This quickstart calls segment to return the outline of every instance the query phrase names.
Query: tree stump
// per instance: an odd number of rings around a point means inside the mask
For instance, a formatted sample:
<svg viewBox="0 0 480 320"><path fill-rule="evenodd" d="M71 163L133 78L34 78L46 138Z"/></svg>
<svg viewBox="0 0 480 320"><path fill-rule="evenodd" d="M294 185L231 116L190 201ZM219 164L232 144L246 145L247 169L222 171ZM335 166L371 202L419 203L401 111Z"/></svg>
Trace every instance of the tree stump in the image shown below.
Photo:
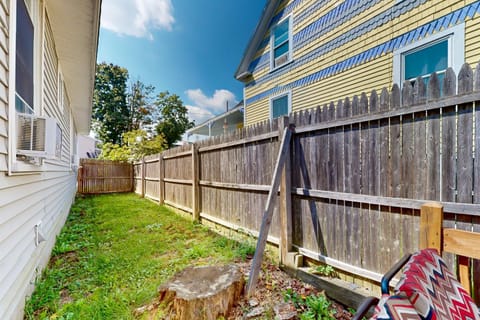
<svg viewBox="0 0 480 320"><path fill-rule="evenodd" d="M169 281L159 288L159 303L164 303L170 307L171 317L174 319L184 320L199 319L210 319L215 320L221 315L226 316L236 301L238 301L242 293L244 285L244 278L237 266L231 265L225 266L190 267L177 274Z"/></svg>

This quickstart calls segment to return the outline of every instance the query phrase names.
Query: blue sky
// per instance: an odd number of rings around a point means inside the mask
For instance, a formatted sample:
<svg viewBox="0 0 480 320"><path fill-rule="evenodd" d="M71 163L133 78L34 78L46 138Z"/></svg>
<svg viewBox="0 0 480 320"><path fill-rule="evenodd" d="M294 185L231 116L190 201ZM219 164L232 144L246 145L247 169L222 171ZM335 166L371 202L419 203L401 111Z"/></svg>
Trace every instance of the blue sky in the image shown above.
<svg viewBox="0 0 480 320"><path fill-rule="evenodd" d="M224 111L227 100L231 106L242 99L243 85L233 77L250 38L253 33L265 4L264 0L103 0L99 45L97 61L117 64L128 69L131 80L139 80L146 84L154 84L156 93L167 90L180 96L189 110L189 116L198 124Z"/></svg>

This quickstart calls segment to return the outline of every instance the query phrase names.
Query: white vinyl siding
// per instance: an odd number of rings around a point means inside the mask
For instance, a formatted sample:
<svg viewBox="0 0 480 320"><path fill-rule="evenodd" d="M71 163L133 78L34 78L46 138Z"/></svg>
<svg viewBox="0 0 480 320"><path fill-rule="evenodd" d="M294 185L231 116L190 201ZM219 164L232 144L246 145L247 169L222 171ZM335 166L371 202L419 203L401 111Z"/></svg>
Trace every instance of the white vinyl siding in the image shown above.
<svg viewBox="0 0 480 320"><path fill-rule="evenodd" d="M0 175L0 319L20 319L26 295L32 293L35 278L46 264L57 235L63 225L66 218L75 193L76 181L74 173L70 172L53 172L34 175L11 177ZM35 224L42 220L42 232L48 240L35 247L34 230Z"/></svg>
<svg viewBox="0 0 480 320"><path fill-rule="evenodd" d="M9 25L8 18L8 6L7 1L3 0L0 3L0 81L0 172L4 172L8 170L7 164L8 162L8 90L8 47L8 29Z"/></svg>
<svg viewBox="0 0 480 320"><path fill-rule="evenodd" d="M61 129L62 133L60 159L53 161L47 159L47 163L61 166L70 167L70 143L69 134L70 130L69 111L70 106L59 67L58 57L56 51L53 35L47 11L45 18L44 42L43 65L43 76L45 80L43 88L43 115L55 118Z"/></svg>
<svg viewBox="0 0 480 320"><path fill-rule="evenodd" d="M59 63L53 36L49 23L45 19L43 3L39 1L29 1L34 10L30 11L38 16L33 19L36 27L35 51L36 55L35 92L35 113L42 116L53 116L61 127L63 133L61 158L57 160L48 160L41 166L29 166L20 161L15 161L15 148L10 147L14 152L10 159L10 164L20 163L21 169L29 168L35 172L15 172L11 175L5 175L9 170L9 150L8 143L15 139L11 137L15 134L14 76L10 71L15 69L15 63L10 63L14 45L9 39L15 38L15 27L12 15L16 1L0 0L0 217L0 319L23 319L23 311L26 296L32 293L36 278L47 264L57 235L64 224L76 192L76 173L70 169L71 140L75 133L68 95L62 81L59 81ZM35 225L41 221L41 232L47 240L35 246ZM60 103L56 93L60 82L64 91Z"/></svg>

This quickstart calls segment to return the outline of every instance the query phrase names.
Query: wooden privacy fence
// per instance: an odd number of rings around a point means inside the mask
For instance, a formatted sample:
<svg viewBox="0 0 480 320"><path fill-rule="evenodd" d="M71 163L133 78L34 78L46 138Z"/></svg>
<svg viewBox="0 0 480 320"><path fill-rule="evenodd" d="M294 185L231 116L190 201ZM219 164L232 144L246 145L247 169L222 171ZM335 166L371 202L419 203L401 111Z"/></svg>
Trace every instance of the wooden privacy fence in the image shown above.
<svg viewBox="0 0 480 320"><path fill-rule="evenodd" d="M147 157L134 165L135 179L135 192L190 213L196 219L202 219L258 236L263 212L279 147L279 134L290 122L296 126L279 194L280 206L276 206L268 241L279 245L284 252L295 249L305 256L331 265L348 273L376 281L406 252L413 252L418 248L419 214L422 204L432 200L441 202L445 210L444 226L480 232L480 64L475 73L466 63L457 77L449 68L441 85L436 74L432 74L426 88L422 79L416 79L414 87L407 81L402 90L395 84L391 90L374 91L368 96L364 94L293 114L288 118L266 122L239 130L232 134L169 150L157 155ZM473 278L476 297L480 297L480 263L472 260L469 265L472 273L479 275ZM447 259L453 268L456 261L447 254Z"/></svg>
<svg viewBox="0 0 480 320"><path fill-rule="evenodd" d="M80 166L78 172L78 193L87 194L111 193L118 192L131 192L133 189L133 171L132 164L123 162L93 159L80 159Z"/></svg>

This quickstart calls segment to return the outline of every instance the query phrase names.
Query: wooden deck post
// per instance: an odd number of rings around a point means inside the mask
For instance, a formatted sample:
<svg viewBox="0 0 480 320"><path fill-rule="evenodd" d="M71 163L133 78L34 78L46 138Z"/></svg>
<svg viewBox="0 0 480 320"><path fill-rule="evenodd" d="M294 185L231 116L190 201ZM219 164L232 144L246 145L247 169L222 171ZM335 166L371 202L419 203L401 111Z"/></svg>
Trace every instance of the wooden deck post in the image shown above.
<svg viewBox="0 0 480 320"><path fill-rule="evenodd" d="M469 258L480 258L480 251L475 243L480 243L480 236L473 232L448 228L443 228L443 208L441 204L437 203L428 203L421 206L420 229L420 241L419 245L420 249L429 248L434 248L438 250L441 255L443 251L456 254L458 266L457 271L459 280L466 291L470 294L472 289L470 280L471 278L470 272L471 267Z"/></svg>
<svg viewBox="0 0 480 320"><path fill-rule="evenodd" d="M279 249L280 263L284 264L287 260L287 253L291 251L292 247L292 214L291 191L291 145L285 159L285 164L283 168L280 183L279 211L280 219L280 242ZM282 136L284 130L289 127L289 117L284 117L279 120L279 137Z"/></svg>
<svg viewBox="0 0 480 320"><path fill-rule="evenodd" d="M199 200L199 159L198 146L194 143L192 146L192 217L194 221L200 221Z"/></svg>
<svg viewBox="0 0 480 320"><path fill-rule="evenodd" d="M441 254L443 250L442 237L443 213L443 206L439 203L434 202L430 203L427 203L421 206L420 226L419 243L419 249L431 248L435 248Z"/></svg>

